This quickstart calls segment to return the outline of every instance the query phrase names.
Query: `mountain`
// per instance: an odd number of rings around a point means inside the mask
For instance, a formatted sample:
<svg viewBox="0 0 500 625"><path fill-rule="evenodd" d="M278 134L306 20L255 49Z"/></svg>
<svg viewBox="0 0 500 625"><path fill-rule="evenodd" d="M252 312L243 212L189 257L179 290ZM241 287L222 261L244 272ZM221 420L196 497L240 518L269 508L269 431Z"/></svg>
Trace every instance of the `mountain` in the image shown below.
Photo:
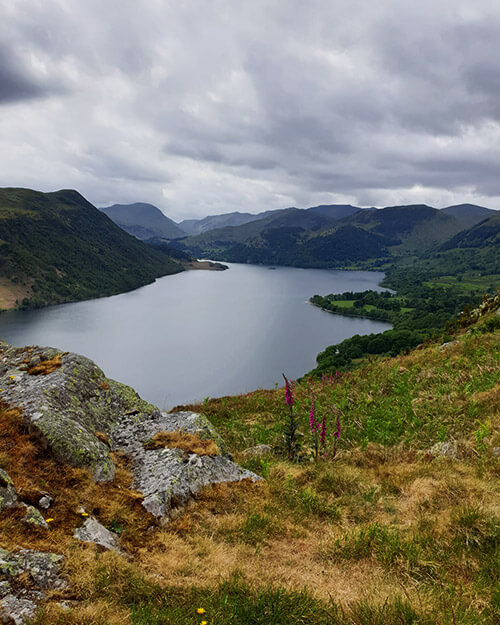
<svg viewBox="0 0 500 625"><path fill-rule="evenodd" d="M395 206L378 209L361 209L348 205L333 205L302 209L290 208L241 226L213 230L200 235L184 239L179 245L196 255L207 256L219 260L314 267L344 267L362 263L378 266L396 257L425 252L441 244L462 230L462 224L453 216L426 205Z"/></svg>
<svg viewBox="0 0 500 625"><path fill-rule="evenodd" d="M341 219L349 216L361 210L366 210L350 205L320 205L306 209L309 211L324 215L333 219Z"/></svg>
<svg viewBox="0 0 500 625"><path fill-rule="evenodd" d="M493 246L500 252L500 212L492 211L488 211L494 214L477 223L467 230L460 232L443 245L441 249L446 250L457 248L473 248L489 246Z"/></svg>
<svg viewBox="0 0 500 625"><path fill-rule="evenodd" d="M2 308L17 307L36 307L115 294L135 288L154 281L156 277L181 271L182 267L163 252L153 249L125 232L75 190L68 190L46 193L17 188L0 188L0 292Z"/></svg>
<svg viewBox="0 0 500 625"><path fill-rule="evenodd" d="M217 229L238 226L257 221L291 211L306 210L335 220L343 218L357 212L361 208L348 205L321 205L303 209L298 209L293 207L282 209L270 210L255 214L235 212L225 214L210 216L200 219L195 219L185 220L179 223L179 226L188 234L193 236Z"/></svg>
<svg viewBox="0 0 500 625"><path fill-rule="evenodd" d="M496 211L484 207L471 204L462 204L451 206L441 209L443 213L455 217L462 225L464 230L465 229L469 228L493 215Z"/></svg>
<svg viewBox="0 0 500 625"><path fill-rule="evenodd" d="M277 211L267 211L257 214L234 212L223 214L208 216L201 219L187 219L179 223L179 227L186 233L190 235L195 235L219 228L237 226L259 220Z"/></svg>
<svg viewBox="0 0 500 625"><path fill-rule="evenodd" d="M156 206L146 203L134 203L126 205L117 204L99 209L103 212L119 226L128 233L142 240L157 237L170 239L182 237L186 236L186 232L177 225L174 221L167 217Z"/></svg>

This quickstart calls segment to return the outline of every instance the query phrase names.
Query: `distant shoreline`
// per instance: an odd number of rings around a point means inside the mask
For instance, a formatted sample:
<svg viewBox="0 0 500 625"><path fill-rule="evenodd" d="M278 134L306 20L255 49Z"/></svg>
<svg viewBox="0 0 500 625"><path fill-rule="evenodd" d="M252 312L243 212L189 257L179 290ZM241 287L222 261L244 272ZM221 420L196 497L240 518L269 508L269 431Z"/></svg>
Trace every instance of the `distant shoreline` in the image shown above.
<svg viewBox="0 0 500 625"><path fill-rule="evenodd" d="M228 266L221 263L207 260L195 260L193 261L189 261L184 264L185 270L204 270L219 271L223 271L229 268Z"/></svg>

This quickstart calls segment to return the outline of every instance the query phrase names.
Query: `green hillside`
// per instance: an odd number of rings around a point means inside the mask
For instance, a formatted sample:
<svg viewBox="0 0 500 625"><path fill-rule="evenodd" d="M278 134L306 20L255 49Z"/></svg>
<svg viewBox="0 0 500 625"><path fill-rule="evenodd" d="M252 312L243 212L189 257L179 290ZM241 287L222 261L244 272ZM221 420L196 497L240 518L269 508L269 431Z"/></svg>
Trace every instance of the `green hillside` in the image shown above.
<svg viewBox="0 0 500 625"><path fill-rule="evenodd" d="M455 217L437 209L423 205L387 207L382 209L357 209L348 206L316 207L307 210L289 209L242 226L212 230L201 235L184 238L178 245L195 254L229 261L289 265L308 267L332 267L339 268L356 266L369 267L383 266L392 260L429 252L463 230L463 223Z"/></svg>
<svg viewBox="0 0 500 625"><path fill-rule="evenodd" d="M4 301L3 307L36 307L109 295L133 289L153 281L160 276L181 271L182 267L162 252L153 249L124 232L76 191L63 190L52 193L43 193L27 189L5 188L0 190L0 292Z"/></svg>

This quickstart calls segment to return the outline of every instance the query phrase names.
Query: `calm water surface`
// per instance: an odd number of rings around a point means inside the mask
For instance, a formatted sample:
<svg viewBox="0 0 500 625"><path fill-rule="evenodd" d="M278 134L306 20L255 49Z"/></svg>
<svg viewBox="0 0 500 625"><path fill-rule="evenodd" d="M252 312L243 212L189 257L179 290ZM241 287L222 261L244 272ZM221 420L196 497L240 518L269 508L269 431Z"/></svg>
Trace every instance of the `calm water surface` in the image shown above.
<svg viewBox="0 0 500 625"><path fill-rule="evenodd" d="M285 372L290 378L298 377L314 367L316 355L326 347L353 335L379 332L390 328L389 324L365 319L347 318L327 313L307 304L311 295L376 289L384 274L376 272L351 272L281 267L274 269L252 265L230 264L230 269L224 272L192 271L165 277L135 291L107 298L0 315L0 337L13 345L47 345L85 355L96 361L107 376L133 386L143 398L164 409L186 402L273 386L282 382L281 373Z"/></svg>

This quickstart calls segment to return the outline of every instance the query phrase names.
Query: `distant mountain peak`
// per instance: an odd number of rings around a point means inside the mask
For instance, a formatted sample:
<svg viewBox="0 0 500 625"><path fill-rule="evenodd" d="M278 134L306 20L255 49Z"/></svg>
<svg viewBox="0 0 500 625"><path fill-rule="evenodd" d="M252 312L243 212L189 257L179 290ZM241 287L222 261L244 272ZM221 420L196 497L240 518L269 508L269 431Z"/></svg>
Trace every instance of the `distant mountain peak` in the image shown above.
<svg viewBox="0 0 500 625"><path fill-rule="evenodd" d="M169 218L157 207L151 204L143 202L128 204L117 204L99 209L124 230L136 237L143 240L155 237L170 239L180 238L186 236L186 232L177 225L174 221Z"/></svg>

